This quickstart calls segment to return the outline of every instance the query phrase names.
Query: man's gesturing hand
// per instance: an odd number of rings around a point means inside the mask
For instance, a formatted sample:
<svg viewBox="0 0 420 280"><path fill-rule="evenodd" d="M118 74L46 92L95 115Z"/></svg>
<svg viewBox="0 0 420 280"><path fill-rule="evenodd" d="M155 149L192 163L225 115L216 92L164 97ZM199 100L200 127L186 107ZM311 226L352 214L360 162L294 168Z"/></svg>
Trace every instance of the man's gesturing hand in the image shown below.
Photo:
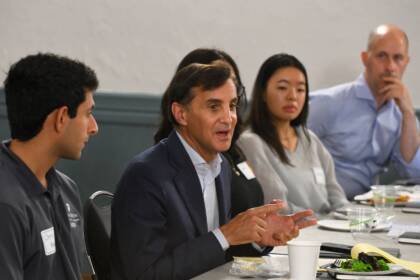
<svg viewBox="0 0 420 280"><path fill-rule="evenodd" d="M276 213L280 209L284 207L284 203L276 203L272 204L269 204L259 207L249 209L241 213L236 216L228 223L219 228L230 245L236 245L249 243L254 242L260 242L264 233L267 229L266 217Z"/></svg>
<svg viewBox="0 0 420 280"><path fill-rule="evenodd" d="M299 230L306 227L311 226L316 224L316 220L308 217L314 215L313 211L309 209L290 215L281 215L277 213L272 213L266 217L267 229L264 234L261 240L260 244L268 246L277 246L284 245L290 240L298 236Z"/></svg>

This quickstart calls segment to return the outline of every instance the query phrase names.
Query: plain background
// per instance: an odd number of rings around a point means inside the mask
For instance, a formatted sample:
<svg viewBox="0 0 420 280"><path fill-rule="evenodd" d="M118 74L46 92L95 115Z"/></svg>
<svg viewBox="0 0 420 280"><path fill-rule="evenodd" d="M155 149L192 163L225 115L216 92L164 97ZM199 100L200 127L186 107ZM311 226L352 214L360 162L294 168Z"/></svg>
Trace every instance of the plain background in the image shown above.
<svg viewBox="0 0 420 280"><path fill-rule="evenodd" d="M3 81L9 66L23 56L38 52L52 52L79 59L95 69L100 79L100 90L114 92L139 92L159 95L163 92L171 77L177 64L186 53L197 47L216 47L226 50L237 61L249 94L256 74L262 62L273 53L286 52L296 55L308 68L310 89L317 89L353 80L363 71L359 53L365 48L368 32L380 23L394 23L402 27L409 35L411 60L404 79L413 96L415 106L420 108L420 80L417 73L420 65L420 33L417 19L420 13L420 1L416 0L260 0L156 0L150 1L128 0L0 0L0 81Z"/></svg>

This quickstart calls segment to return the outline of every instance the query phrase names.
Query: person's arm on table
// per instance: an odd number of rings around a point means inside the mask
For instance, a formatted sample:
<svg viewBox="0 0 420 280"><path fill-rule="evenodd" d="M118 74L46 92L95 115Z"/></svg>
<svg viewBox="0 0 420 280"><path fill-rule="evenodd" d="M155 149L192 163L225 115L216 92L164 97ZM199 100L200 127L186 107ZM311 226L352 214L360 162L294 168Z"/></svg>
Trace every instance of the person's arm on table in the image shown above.
<svg viewBox="0 0 420 280"><path fill-rule="evenodd" d="M121 194L115 196L112 213L113 217L112 242L112 254L115 273L123 274L124 279L188 279L209 270L226 262L227 257L223 246L212 231L183 242L170 251L166 249L168 245L168 235L175 233L168 232L164 194L160 193L161 189L142 176L138 175L138 169L131 169L120 182L120 188L124 189ZM228 223L221 226L220 230L230 246L260 241L263 233L266 229L266 222L262 217L281 208L281 205L272 204L250 209L238 215ZM130 184L137 187L127 187L126 184ZM143 170L144 174L148 174Z"/></svg>

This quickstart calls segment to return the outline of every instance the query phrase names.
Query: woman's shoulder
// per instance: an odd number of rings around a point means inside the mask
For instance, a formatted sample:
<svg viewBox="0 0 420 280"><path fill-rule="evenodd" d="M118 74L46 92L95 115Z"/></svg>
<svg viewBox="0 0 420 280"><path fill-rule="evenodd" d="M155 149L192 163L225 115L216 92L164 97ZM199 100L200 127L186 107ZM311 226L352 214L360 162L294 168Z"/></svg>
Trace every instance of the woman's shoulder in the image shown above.
<svg viewBox="0 0 420 280"><path fill-rule="evenodd" d="M248 145L263 144L264 142L262 138L257 134L249 129L248 129L241 133L241 134L238 140L238 143L241 145Z"/></svg>
<svg viewBox="0 0 420 280"><path fill-rule="evenodd" d="M319 156L323 155L324 156L329 153L328 151L322 142L314 132L309 129L307 129L308 135L310 139L310 145L311 145L313 150L316 151Z"/></svg>
<svg viewBox="0 0 420 280"><path fill-rule="evenodd" d="M310 129L306 127L299 126L297 129L298 134L300 138L305 139L306 137L307 141L309 137L309 141L312 142L320 143L320 141L317 135Z"/></svg>
<svg viewBox="0 0 420 280"><path fill-rule="evenodd" d="M326 152L326 149L324 145L317 135L312 131L309 128L308 131L311 139L311 143L315 143L313 144L316 145L318 149L325 150Z"/></svg>
<svg viewBox="0 0 420 280"><path fill-rule="evenodd" d="M320 142L319 138L318 137L311 129L307 128L306 127L309 136L311 140L311 141L315 141Z"/></svg>

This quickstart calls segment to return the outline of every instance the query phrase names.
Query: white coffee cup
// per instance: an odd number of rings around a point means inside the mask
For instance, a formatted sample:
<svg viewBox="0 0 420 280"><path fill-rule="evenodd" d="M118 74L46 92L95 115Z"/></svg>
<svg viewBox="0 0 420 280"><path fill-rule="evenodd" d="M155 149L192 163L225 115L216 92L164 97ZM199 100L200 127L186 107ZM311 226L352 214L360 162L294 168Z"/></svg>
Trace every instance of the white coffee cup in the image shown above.
<svg viewBox="0 0 420 280"><path fill-rule="evenodd" d="M316 279L316 273L318 265L318 261L321 243L317 241L308 241L292 240L287 243L288 247L289 263L290 279L297 280L312 280Z"/></svg>

